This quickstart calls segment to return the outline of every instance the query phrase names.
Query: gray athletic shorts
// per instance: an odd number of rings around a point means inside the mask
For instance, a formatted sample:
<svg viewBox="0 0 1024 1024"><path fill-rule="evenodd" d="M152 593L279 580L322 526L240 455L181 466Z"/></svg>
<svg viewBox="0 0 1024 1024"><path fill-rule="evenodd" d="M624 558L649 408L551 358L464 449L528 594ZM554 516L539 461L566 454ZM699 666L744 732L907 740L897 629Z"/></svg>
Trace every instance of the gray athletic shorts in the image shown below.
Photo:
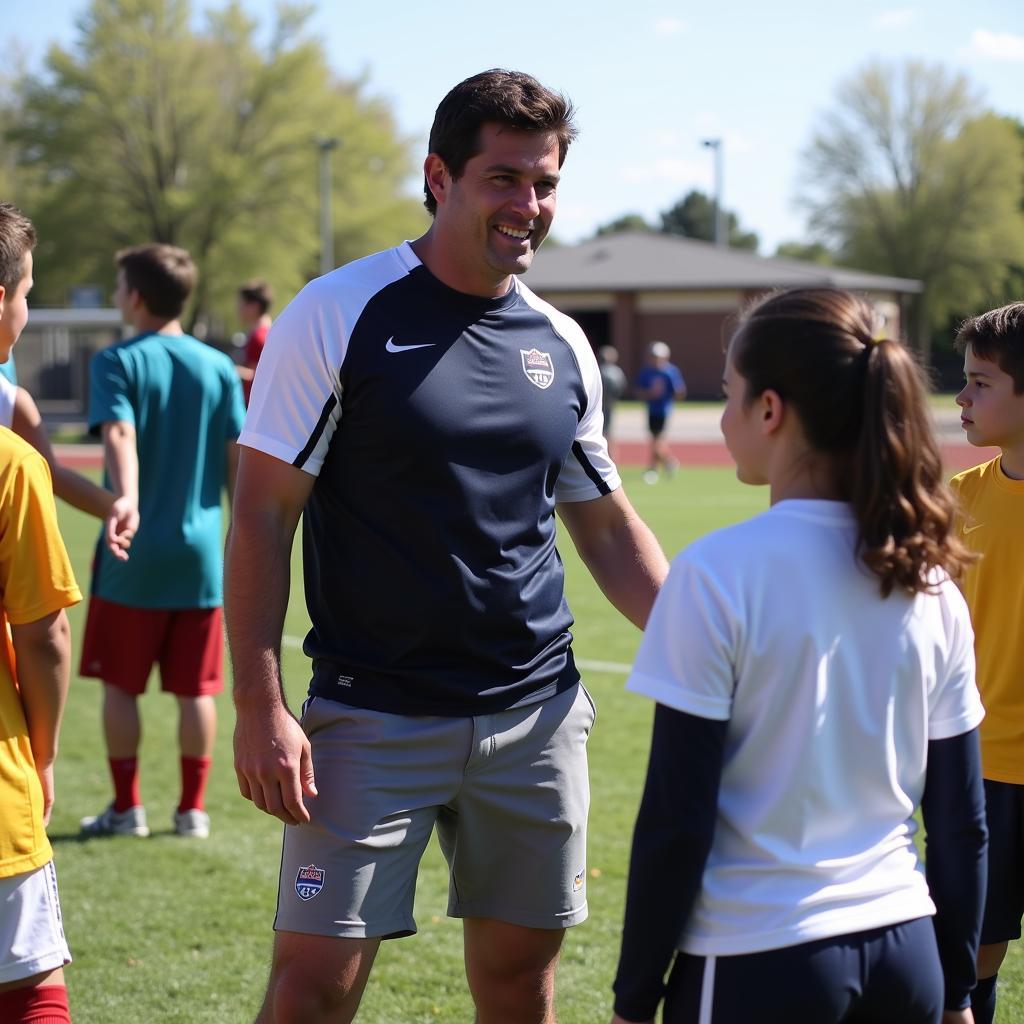
<svg viewBox="0 0 1024 1024"><path fill-rule="evenodd" d="M398 937L416 932L413 907L418 865L435 824L450 871L448 916L489 918L529 927L559 929L580 923L587 917L585 856L589 790L586 743L595 718L594 702L581 684L543 703L487 715L462 718L386 714L316 697L307 702L301 723L310 738L318 797L307 800L311 823L285 827L275 930L341 937Z"/></svg>

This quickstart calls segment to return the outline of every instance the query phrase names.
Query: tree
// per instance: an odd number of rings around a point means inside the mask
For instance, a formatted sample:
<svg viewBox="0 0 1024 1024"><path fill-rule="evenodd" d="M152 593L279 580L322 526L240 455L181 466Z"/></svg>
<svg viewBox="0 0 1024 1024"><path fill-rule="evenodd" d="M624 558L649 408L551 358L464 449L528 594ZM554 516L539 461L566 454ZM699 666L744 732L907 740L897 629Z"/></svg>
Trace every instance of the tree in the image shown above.
<svg viewBox="0 0 1024 1024"><path fill-rule="evenodd" d="M715 236L715 205L712 199L699 190L691 190L673 206L661 214L661 232L713 242ZM726 211L727 238L729 247L752 251L757 251L759 241L757 233L741 231L736 213Z"/></svg>
<svg viewBox="0 0 1024 1024"><path fill-rule="evenodd" d="M341 142L334 152L333 201L336 259L348 260L417 230L426 221L417 201L401 192L412 168L406 143L397 136L388 107L364 96L365 81L341 82L332 78L321 43L304 34L309 9L281 5L267 45L257 43L257 26L236 0L208 14L204 29L194 29L190 0L94 0L80 20L74 49L51 48L43 76L22 81L19 122L6 134L23 167L39 169L45 180L29 211L39 225L39 298L59 304L73 283L113 281L112 253L122 246L152 239L188 247L201 269L193 315L233 323L233 291L246 277L265 276L283 298L292 295L318 268L318 141L328 136Z"/></svg>
<svg viewBox="0 0 1024 1024"><path fill-rule="evenodd" d="M598 227L595 234L599 236L628 232L652 232L656 230L640 213L630 213L621 216L606 224Z"/></svg>
<svg viewBox="0 0 1024 1024"><path fill-rule="evenodd" d="M910 61L900 66L872 63L839 86L834 108L821 119L804 154L806 178L802 200L809 212L812 231L835 248L839 262L887 274L920 280L925 287L912 331L926 356L930 347L930 330L947 322L951 314L977 312L1002 293L1009 267L1024 250L1024 218L1021 213L1024 149L1011 123L985 112L968 80L939 66Z"/></svg>
<svg viewBox="0 0 1024 1024"><path fill-rule="evenodd" d="M834 255L826 246L819 242L803 242L791 241L780 243L777 248L774 256L778 257L825 265L834 264Z"/></svg>

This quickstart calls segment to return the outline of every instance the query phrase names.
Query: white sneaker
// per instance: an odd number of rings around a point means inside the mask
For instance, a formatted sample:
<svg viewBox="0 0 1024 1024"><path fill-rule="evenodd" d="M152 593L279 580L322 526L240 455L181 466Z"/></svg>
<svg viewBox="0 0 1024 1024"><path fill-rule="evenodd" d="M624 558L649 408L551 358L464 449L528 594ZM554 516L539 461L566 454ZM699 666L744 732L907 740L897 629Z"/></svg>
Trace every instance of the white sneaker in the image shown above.
<svg viewBox="0 0 1024 1024"><path fill-rule="evenodd" d="M176 834L181 837L203 839L208 838L210 831L210 817L205 811L193 808L182 812L175 811L173 818L174 829Z"/></svg>
<svg viewBox="0 0 1024 1024"><path fill-rule="evenodd" d="M643 477L643 481L648 484L657 484L659 479L657 470L650 469L644 472Z"/></svg>
<svg viewBox="0 0 1024 1024"><path fill-rule="evenodd" d="M112 804L98 815L86 817L80 820L80 830L82 835L92 837L114 835L121 835L137 837L146 837L151 834L147 825L145 808L139 805L122 812L115 812Z"/></svg>

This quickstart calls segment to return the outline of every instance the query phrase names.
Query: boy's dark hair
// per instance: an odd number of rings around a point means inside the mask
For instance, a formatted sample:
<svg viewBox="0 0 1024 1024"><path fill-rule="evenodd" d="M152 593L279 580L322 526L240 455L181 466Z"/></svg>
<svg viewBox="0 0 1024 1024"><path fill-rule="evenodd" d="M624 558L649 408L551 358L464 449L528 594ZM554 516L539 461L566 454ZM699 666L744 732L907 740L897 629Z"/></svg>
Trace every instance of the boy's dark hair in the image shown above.
<svg viewBox="0 0 1024 1024"><path fill-rule="evenodd" d="M255 302L259 307L261 317L269 308L273 300L273 294L270 290L270 286L264 281L258 279L254 281L250 281L239 289L239 297L244 302Z"/></svg>
<svg viewBox="0 0 1024 1024"><path fill-rule="evenodd" d="M259 304L261 315L267 312L272 304L273 298L270 286L263 279L257 279L244 284L238 291L238 297L246 303Z"/></svg>
<svg viewBox="0 0 1024 1024"><path fill-rule="evenodd" d="M955 340L955 350L963 355L968 344L979 358L994 362L1013 379L1015 395L1024 392L1024 302L1015 302L966 320L962 325Z"/></svg>
<svg viewBox="0 0 1024 1024"><path fill-rule="evenodd" d="M437 108L429 138L429 151L442 159L454 181L464 174L466 162L480 152L480 130L485 123L492 123L527 132L555 133L559 147L559 166L563 164L569 145L578 136L573 121L575 111L567 97L546 88L528 74L500 69L492 69L473 76L456 85L444 98ZM437 204L428 184L424 181L425 206L432 216L436 213Z"/></svg>
<svg viewBox="0 0 1024 1024"><path fill-rule="evenodd" d="M21 282L25 254L36 246L37 236L31 221L12 204L8 202L0 202L0 285L10 292Z"/></svg>
<svg viewBox="0 0 1024 1024"><path fill-rule="evenodd" d="M189 253L181 248L162 243L148 243L120 250L115 257L116 264L123 272L127 287L138 291L146 307L152 315L175 319L180 316L197 281L198 273Z"/></svg>

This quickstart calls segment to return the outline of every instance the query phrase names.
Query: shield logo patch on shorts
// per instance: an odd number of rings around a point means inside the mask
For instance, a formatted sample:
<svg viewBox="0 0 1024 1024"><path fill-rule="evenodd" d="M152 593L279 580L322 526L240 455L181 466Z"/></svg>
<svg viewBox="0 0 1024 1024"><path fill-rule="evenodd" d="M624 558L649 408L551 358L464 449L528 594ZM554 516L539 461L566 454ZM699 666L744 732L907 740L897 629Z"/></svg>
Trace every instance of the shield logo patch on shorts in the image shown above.
<svg viewBox="0 0 1024 1024"><path fill-rule="evenodd" d="M300 867L297 873L295 883L295 890L300 900L307 901L319 894L323 887L326 871L311 864L304 867Z"/></svg>
<svg viewBox="0 0 1024 1024"><path fill-rule="evenodd" d="M536 386L541 389L548 389L554 380L554 371L553 362L550 355L534 348L530 350L520 350L523 370L527 378Z"/></svg>

